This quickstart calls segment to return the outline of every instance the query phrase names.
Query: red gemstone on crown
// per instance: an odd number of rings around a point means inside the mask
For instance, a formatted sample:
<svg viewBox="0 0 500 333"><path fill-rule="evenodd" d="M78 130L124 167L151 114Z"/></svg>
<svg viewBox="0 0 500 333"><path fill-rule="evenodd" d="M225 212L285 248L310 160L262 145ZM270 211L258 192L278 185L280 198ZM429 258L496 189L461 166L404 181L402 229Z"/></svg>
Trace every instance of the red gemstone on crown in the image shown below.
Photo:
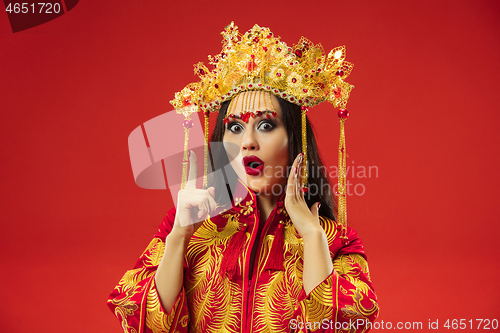
<svg viewBox="0 0 500 333"><path fill-rule="evenodd" d="M341 70L338 71L334 74L338 76L343 76L344 74L345 73Z"/></svg>
<svg viewBox="0 0 500 333"><path fill-rule="evenodd" d="M201 67L198 71L200 75L205 75L205 72Z"/></svg>
<svg viewBox="0 0 500 333"><path fill-rule="evenodd" d="M264 46L263 49L266 53L267 51L267 47Z"/></svg>
<svg viewBox="0 0 500 333"><path fill-rule="evenodd" d="M281 77L282 74L278 72L277 74L276 72L276 75L277 77Z"/></svg>
<svg viewBox="0 0 500 333"><path fill-rule="evenodd" d="M214 86L217 90L219 88L218 84L215 84Z"/></svg>
<svg viewBox="0 0 500 333"><path fill-rule="evenodd" d="M261 116L262 112L260 111L256 111L256 114L257 116Z"/></svg>
<svg viewBox="0 0 500 333"><path fill-rule="evenodd" d="M303 92L306 93L308 92L308 89L303 89Z"/></svg>
<svg viewBox="0 0 500 333"><path fill-rule="evenodd" d="M247 67L248 71L252 71L256 69L257 67L256 62L255 64L254 60L252 60L248 62Z"/></svg>
<svg viewBox="0 0 500 333"><path fill-rule="evenodd" d="M276 52L281 52L281 48L278 47L276 50L278 51Z"/></svg>
<svg viewBox="0 0 500 333"><path fill-rule="evenodd" d="M349 115L349 113L347 109L339 109L338 113L338 117L341 118L346 119Z"/></svg>
<svg viewBox="0 0 500 333"><path fill-rule="evenodd" d="M183 121L183 127L187 129L191 128L193 125L194 124L192 120L188 119L187 119Z"/></svg>
<svg viewBox="0 0 500 333"><path fill-rule="evenodd" d="M296 83L297 81L297 79L296 78L292 78L291 82L292 80L292 83Z"/></svg>
<svg viewBox="0 0 500 333"><path fill-rule="evenodd" d="M302 58L302 51L300 49L296 49L298 50L295 50L295 55L300 58L301 56Z"/></svg>

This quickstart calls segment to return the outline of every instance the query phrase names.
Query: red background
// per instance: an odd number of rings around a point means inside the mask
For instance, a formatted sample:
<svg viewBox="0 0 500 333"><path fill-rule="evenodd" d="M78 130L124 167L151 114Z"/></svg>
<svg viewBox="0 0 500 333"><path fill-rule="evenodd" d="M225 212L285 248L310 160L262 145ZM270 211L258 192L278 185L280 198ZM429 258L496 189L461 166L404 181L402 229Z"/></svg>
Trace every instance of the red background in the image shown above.
<svg viewBox="0 0 500 333"><path fill-rule="evenodd" d="M441 327L446 319L500 318L499 216L499 112L500 16L498 0L450 1L251 1L242 3L205 1L114 1L83 1L62 17L24 32L12 33L5 13L0 13L1 201L0 247L2 300L0 304L0 332L121 332L120 324L105 305L106 298L127 268L131 268L172 204L168 191L143 190L134 184L128 155L127 136L139 124L172 109L167 102L186 84L194 80L192 65L220 51L220 31L233 20L244 32L255 23L268 27L291 45L303 35L328 49L346 44L348 60L356 65L347 81L355 85L348 107L351 115L347 123L347 145L351 166L378 166L378 177L350 179L365 186L365 194L348 198L349 223L359 232L365 245L381 309L380 320L393 322L438 320ZM338 119L328 104L313 109L310 113L327 165L335 165L338 136Z"/></svg>

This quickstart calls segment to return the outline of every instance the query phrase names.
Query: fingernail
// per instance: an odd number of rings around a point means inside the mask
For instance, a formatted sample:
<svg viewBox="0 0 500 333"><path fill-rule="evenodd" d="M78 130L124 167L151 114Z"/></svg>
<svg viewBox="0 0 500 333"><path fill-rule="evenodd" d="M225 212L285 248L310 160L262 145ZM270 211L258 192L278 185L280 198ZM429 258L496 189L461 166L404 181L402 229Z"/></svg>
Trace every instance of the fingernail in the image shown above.
<svg viewBox="0 0 500 333"><path fill-rule="evenodd" d="M299 173L298 172L298 167L296 167L295 170L295 174Z"/></svg>

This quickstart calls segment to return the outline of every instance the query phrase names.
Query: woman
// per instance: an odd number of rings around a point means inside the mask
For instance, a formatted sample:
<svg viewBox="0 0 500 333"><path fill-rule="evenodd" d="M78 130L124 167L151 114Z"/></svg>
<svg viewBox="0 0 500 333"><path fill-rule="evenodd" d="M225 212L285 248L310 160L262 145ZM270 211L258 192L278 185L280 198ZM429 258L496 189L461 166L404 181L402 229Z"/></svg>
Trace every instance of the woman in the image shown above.
<svg viewBox="0 0 500 333"><path fill-rule="evenodd" d="M186 188L179 192L177 207L169 212L154 238L133 269L127 272L111 295L108 304L120 320L125 332L252 332L367 331L379 312L371 283L362 244L354 231L348 227L344 232L347 241L341 240L339 224L334 221L336 212L327 179L321 171L322 164L317 151L314 135L306 119L301 128L302 113L300 106L275 96L272 89L254 89L253 82L240 85L222 102L212 141L225 143L222 151L213 151L216 168L226 169L226 175L215 179L208 189L196 189L196 157L192 153L189 160L191 167ZM251 65L246 67L247 74L266 61L270 63L277 58L269 56L267 45L256 51L255 46L261 46L263 36L272 36L269 31L256 26L242 37L243 46L237 46L233 25L226 29L224 53L231 47L245 53L242 48L252 43L252 52L266 52L259 57L250 57ZM239 181L232 194L232 200L228 204L222 200L227 180L233 174ZM207 96L205 81L188 96ZM302 169L305 152L310 165L307 173ZM304 191L305 175L311 192ZM307 146L301 142L307 128ZM219 87L224 83L220 80L210 86ZM216 74L221 75L221 65L217 65ZM202 80L207 75L203 69ZM283 71L290 78L290 72Z"/></svg>

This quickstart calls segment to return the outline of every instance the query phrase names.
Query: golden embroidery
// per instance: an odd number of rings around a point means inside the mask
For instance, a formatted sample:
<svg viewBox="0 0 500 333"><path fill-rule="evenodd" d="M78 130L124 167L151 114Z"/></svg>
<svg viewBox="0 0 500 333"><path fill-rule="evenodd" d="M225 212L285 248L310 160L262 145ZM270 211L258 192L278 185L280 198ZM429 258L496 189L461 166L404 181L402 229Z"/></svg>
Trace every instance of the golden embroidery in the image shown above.
<svg viewBox="0 0 500 333"><path fill-rule="evenodd" d="M278 209L278 213L285 216L286 217L288 217L288 214L286 209L284 206Z"/></svg>
<svg viewBox="0 0 500 333"><path fill-rule="evenodd" d="M208 218L192 237L187 250L186 259L189 269L186 273L184 283L190 315L189 326L189 332L214 332L219 331L236 332L241 322L241 309L242 295L240 286L219 275L220 264L223 251L232 235L238 231L239 221L239 214L227 214L222 216L227 218L227 223L223 230L218 231L217 226Z"/></svg>
<svg viewBox="0 0 500 333"><path fill-rule="evenodd" d="M337 235L337 226L336 222L330 219L320 216L320 223L321 225L325 231L327 237L328 243L328 244L332 244Z"/></svg>
<svg viewBox="0 0 500 333"><path fill-rule="evenodd" d="M243 198L237 197L235 197L234 200L234 205L237 206L243 201Z"/></svg>
<svg viewBox="0 0 500 333"><path fill-rule="evenodd" d="M144 267L134 269L126 272L117 285L116 289L119 294L124 294L124 298L117 298L109 300L110 303L116 306L115 311L115 315L121 317L124 331L134 333L138 332L133 327L129 327L127 323L127 316L134 316L134 312L138 311L139 307L137 303L131 300L132 296L143 291L144 285L139 285L139 283L155 274L155 272L148 270ZM150 265L156 265L163 253L164 246L164 242L157 238L154 238L143 253L141 257L146 267Z"/></svg>
<svg viewBox="0 0 500 333"><path fill-rule="evenodd" d="M353 291L352 298L354 302L352 305L348 304L341 310L346 318L353 319L364 318L374 314L374 313L378 312L378 307L375 301L371 299L370 300L372 304L370 308L365 308L361 303L364 298L363 294L357 289Z"/></svg>
<svg viewBox="0 0 500 333"><path fill-rule="evenodd" d="M133 301L131 299L135 293L141 293L144 286L139 286L135 285L126 292L124 297L120 299L116 298L109 300L108 302L114 305L115 309L114 313L117 318L121 319L121 324L124 332L137 333L136 329L128 325L127 318L129 316L134 316L134 312L138 310L139 306ZM117 287L120 291L121 287L122 286L118 285Z"/></svg>
<svg viewBox="0 0 500 333"><path fill-rule="evenodd" d="M180 319L180 323L182 327L187 327L187 326L189 322L189 317L190 316L186 315L184 316Z"/></svg>
<svg viewBox="0 0 500 333"><path fill-rule="evenodd" d="M248 200L247 202L246 200L245 206L242 206L240 202L238 205L238 206L242 208L242 214L246 216L252 213L254 210L252 206L253 204L253 200Z"/></svg>
<svg viewBox="0 0 500 333"><path fill-rule="evenodd" d="M369 299L371 306L367 309L362 303L363 299L372 292L371 288L360 278L363 273L369 280L369 271L367 263L363 256L359 254L350 254L348 255L342 255L334 260L334 269L344 278L352 284L355 287L346 292L342 291L346 296L350 296L353 301L353 304L346 304L344 308L341 309L345 317L353 320L370 316L378 312L378 307L374 299Z"/></svg>
<svg viewBox="0 0 500 333"><path fill-rule="evenodd" d="M372 290L364 281L360 280L360 275L363 274L369 278L369 272L367 263L363 256L359 254L349 254L340 256L334 260L334 269L344 278L354 285L358 289L366 294Z"/></svg>
<svg viewBox="0 0 500 333"><path fill-rule="evenodd" d="M149 277L155 273L153 272L148 271L143 268L140 268L136 269L127 271L119 282L117 288L120 288L120 292L122 293L127 291L131 289L136 286L139 282Z"/></svg>
<svg viewBox="0 0 500 333"><path fill-rule="evenodd" d="M170 314L166 314L164 311L156 289L154 279L147 294L146 319L146 325L155 333L159 333L164 332L170 330L171 326L175 327L174 319L176 312L172 310ZM181 301L183 297L179 297L172 309L177 309L178 307L182 307Z"/></svg>
<svg viewBox="0 0 500 333"><path fill-rule="evenodd" d="M333 292L332 279L328 277L325 281L318 285L304 301L307 308L307 316L306 321L311 322L321 322L325 318L332 318L333 314Z"/></svg>
<svg viewBox="0 0 500 333"><path fill-rule="evenodd" d="M143 254L144 260L144 265L147 267L154 266L158 266L159 263L163 255L165 248L165 242L158 238L154 238L150 243L146 250L145 250Z"/></svg>
<svg viewBox="0 0 500 333"><path fill-rule="evenodd" d="M254 296L254 319L252 323L252 331L263 332L287 332L290 330L286 325L286 318L291 318L295 307L296 299L289 294L284 272L280 271L272 271L270 274L269 282L258 286Z"/></svg>
<svg viewBox="0 0 500 333"><path fill-rule="evenodd" d="M270 271L269 282L258 286L254 294L254 308L253 306L254 320L252 323L252 331L265 332L288 332L289 328L286 324L292 317L294 309L297 307L297 300L302 288L302 272L303 266L301 257L303 252L302 240L298 238L294 227L290 225L285 225L284 272L280 271ZM263 244L258 264L258 270L261 275L275 236L267 235Z"/></svg>

